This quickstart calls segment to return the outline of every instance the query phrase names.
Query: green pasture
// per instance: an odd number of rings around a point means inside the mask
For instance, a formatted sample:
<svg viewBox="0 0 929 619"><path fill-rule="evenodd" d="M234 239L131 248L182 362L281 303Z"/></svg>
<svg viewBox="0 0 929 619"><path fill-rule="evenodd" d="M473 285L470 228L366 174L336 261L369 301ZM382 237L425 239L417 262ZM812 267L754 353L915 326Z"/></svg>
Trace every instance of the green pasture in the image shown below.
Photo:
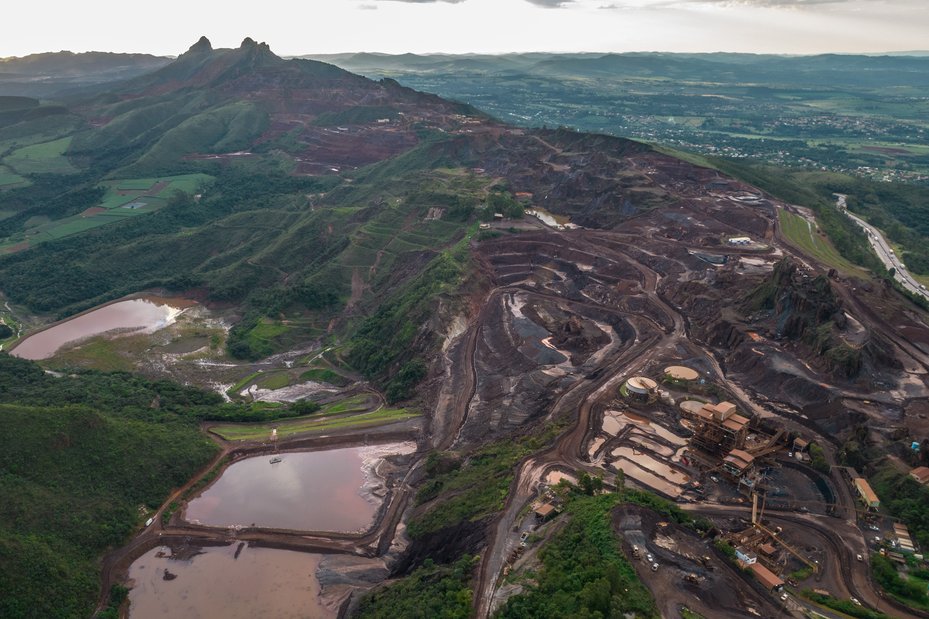
<svg viewBox="0 0 929 619"><path fill-rule="evenodd" d="M28 180L16 173L8 167L0 165L0 188L14 185L18 185L22 183L28 183Z"/></svg>
<svg viewBox="0 0 929 619"><path fill-rule="evenodd" d="M863 274L863 270L842 257L828 239L817 234L815 227L802 217L778 208L779 220L782 232L789 241L804 252L825 265L847 273L851 272L859 275Z"/></svg>
<svg viewBox="0 0 929 619"><path fill-rule="evenodd" d="M156 211L166 205L170 196L176 191L192 193L202 184L213 178L204 174L189 174L156 178L123 179L102 183L107 191L98 206L104 208L105 212L87 216L80 214L52 221L42 222L32 226L25 232L0 240L0 250L26 240L32 245L44 242L63 238L118 221ZM143 203L141 208L124 208L128 205L136 202ZM166 183L161 189L150 191L157 183ZM0 187L3 183L3 167L0 167Z"/></svg>
<svg viewBox="0 0 929 619"><path fill-rule="evenodd" d="M73 138L69 137L19 148L3 159L3 163L19 174L72 174L78 172L78 168L72 165L65 154Z"/></svg>

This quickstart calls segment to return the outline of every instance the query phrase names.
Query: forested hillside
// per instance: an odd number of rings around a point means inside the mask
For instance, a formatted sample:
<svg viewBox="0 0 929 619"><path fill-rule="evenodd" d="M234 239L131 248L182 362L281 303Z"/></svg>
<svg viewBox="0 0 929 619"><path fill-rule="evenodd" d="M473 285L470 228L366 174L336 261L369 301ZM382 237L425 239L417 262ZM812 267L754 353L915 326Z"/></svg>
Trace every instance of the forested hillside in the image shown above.
<svg viewBox="0 0 929 619"><path fill-rule="evenodd" d="M83 373L64 376L48 374L35 364L0 353L0 527L0 617L85 617L91 614L98 591L99 558L107 548L119 546L174 489L185 482L215 454L217 447L198 430L197 420L218 407L218 396L166 382L151 382L126 374Z"/></svg>

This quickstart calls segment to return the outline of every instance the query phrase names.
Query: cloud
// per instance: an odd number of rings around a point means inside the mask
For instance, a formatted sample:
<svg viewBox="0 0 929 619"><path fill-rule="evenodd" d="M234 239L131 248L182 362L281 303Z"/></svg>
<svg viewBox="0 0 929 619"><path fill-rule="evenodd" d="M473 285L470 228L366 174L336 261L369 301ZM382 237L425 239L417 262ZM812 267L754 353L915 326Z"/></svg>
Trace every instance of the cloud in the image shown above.
<svg viewBox="0 0 929 619"><path fill-rule="evenodd" d="M562 8L574 2L574 0L525 0L533 5L545 8Z"/></svg>
<svg viewBox="0 0 929 619"><path fill-rule="evenodd" d="M687 0L691 2L699 2L709 4L736 5L764 7L785 8L795 8L807 6L841 3L847 0Z"/></svg>
<svg viewBox="0 0 929 619"><path fill-rule="evenodd" d="M466 0L379 0L382 1L405 2L406 3L420 3L422 4L443 2L453 4L464 2Z"/></svg>
<svg viewBox="0 0 929 619"><path fill-rule="evenodd" d="M379 7L375 4L361 4L357 6L361 10L377 10Z"/></svg>

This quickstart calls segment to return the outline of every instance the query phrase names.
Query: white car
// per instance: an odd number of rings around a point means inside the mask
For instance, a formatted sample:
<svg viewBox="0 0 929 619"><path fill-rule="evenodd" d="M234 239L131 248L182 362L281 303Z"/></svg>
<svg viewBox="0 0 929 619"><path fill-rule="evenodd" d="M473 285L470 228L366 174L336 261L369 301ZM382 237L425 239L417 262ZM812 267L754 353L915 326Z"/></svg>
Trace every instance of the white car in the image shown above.
<svg viewBox="0 0 929 619"><path fill-rule="evenodd" d="M862 606L861 602L856 598L855 597L851 597L850 599L852 603L856 605L857 606Z"/></svg>

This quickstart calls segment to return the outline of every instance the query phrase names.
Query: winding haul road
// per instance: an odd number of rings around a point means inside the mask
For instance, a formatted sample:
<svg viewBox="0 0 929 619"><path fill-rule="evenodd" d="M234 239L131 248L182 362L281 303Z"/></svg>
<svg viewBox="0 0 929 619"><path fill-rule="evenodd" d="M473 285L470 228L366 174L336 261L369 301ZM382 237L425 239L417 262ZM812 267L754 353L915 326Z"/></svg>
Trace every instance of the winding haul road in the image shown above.
<svg viewBox="0 0 929 619"><path fill-rule="evenodd" d="M525 506L535 497L538 484L547 470L556 465L592 472L603 471L583 458L584 440L591 428L591 411L596 404L609 402L621 382L654 360L659 360L680 345L705 359L713 369L716 379L733 394L742 406L760 416L770 417L779 415L759 405L740 386L729 379L715 356L688 339L686 319L659 296L660 274L606 243L599 233L589 231L551 232L558 235L575 234L596 246L603 256L612 256L634 266L643 276L645 295L673 320L673 327L650 338L641 338L633 316L626 316L637 332L636 342L606 363L596 379L579 379L554 402L548 418L556 418L576 412L576 419L571 428L546 451L532 455L519 464L502 514L493 528L481 560L474 596L475 617L483 618L493 614L498 581L512 544L510 531ZM871 580L868 563L856 561L856 555L868 556L868 548L861 530L854 524L855 499L835 473L832 480L836 487L837 514L851 515L849 520L768 510L768 518L785 526L802 527L814 532L827 542L829 549L826 567L838 593L858 598L865 605L904 619L927 618L929 614L907 608L884 596ZM697 503L684 506L688 511L709 516L743 516L751 510L747 507ZM570 306L572 302L556 294L546 295L534 286L522 290ZM474 335L480 331L483 312L472 327ZM814 432L814 439L828 446L830 440ZM467 402L458 420L465 424ZM476 372L472 357L468 372ZM827 446L826 454L831 458L834 451ZM472 375L469 384L474 385L477 377ZM469 354L474 355L474 346L469 346ZM780 239L779 230L775 229L774 236ZM789 253L795 251L788 246L785 250Z"/></svg>

